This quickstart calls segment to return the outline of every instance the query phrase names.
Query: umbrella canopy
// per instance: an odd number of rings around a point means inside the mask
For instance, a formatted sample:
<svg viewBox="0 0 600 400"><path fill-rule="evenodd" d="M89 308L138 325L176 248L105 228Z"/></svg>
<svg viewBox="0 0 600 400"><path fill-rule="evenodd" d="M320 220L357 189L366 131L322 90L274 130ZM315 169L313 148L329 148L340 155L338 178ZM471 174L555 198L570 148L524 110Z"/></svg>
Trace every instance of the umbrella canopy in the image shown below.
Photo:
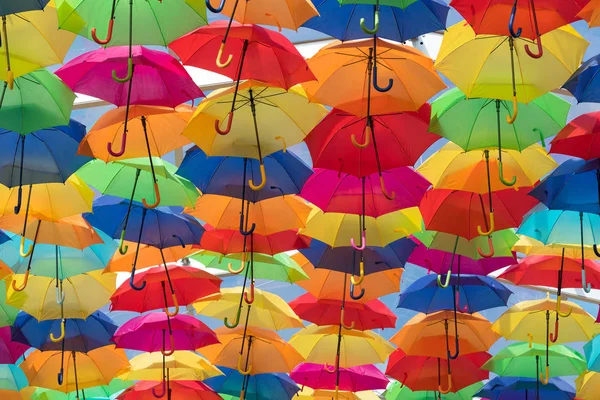
<svg viewBox="0 0 600 400"><path fill-rule="evenodd" d="M219 400L222 398L206 385L198 381L174 381L169 383L169 392L171 397L175 399L206 400ZM153 389L160 393L161 382L147 381L140 381L120 394L116 399L123 400L153 400L157 398L154 396Z"/></svg>
<svg viewBox="0 0 600 400"><path fill-rule="evenodd" d="M16 4L9 1L0 3L0 15L7 15L33 10L43 10L50 0L25 0Z"/></svg>
<svg viewBox="0 0 600 400"><path fill-rule="evenodd" d="M261 235L253 232L253 249L255 254L259 253L271 255L276 255L283 252L305 248L309 247L312 239L303 235L299 235L297 229L290 229L267 235ZM199 247L206 250L224 254L240 253L248 250L247 242L244 246L244 240L245 236L239 231L239 227L235 229L216 229L206 223L204 227L206 230L201 239Z"/></svg>
<svg viewBox="0 0 600 400"><path fill-rule="evenodd" d="M511 400L515 398L535 397L538 390L541 398L551 400L573 400L575 396L575 391L573 387L563 380L559 378L550 378L549 382L544 385L540 385L538 379L518 377L502 377L498 376L487 382L475 395L482 396L491 400Z"/></svg>
<svg viewBox="0 0 600 400"><path fill-rule="evenodd" d="M594 112L583 114L570 121L555 137L551 143L550 153L563 154L589 160L600 157L600 148L596 140L596 135L600 133L600 112Z"/></svg>
<svg viewBox="0 0 600 400"><path fill-rule="evenodd" d="M24 312L20 313L11 328L12 334L12 339L16 342L22 343L43 351L72 351L86 353L98 348L113 344L112 337L118 326L104 313L97 311L92 314L86 319L67 319L64 325L65 334L63 340L56 342L49 339L51 333L58 334L61 330L62 319L38 321L32 316Z"/></svg>
<svg viewBox="0 0 600 400"><path fill-rule="evenodd" d="M0 328L0 364L15 364L18 360L29 348L29 344L24 344L18 341L12 341L11 331L12 327L7 326Z"/></svg>
<svg viewBox="0 0 600 400"><path fill-rule="evenodd" d="M374 365L363 365L350 368L340 369L339 390L343 391L356 392L370 390L385 389L389 382L388 378ZM326 371L326 365L306 363L301 363L291 372L290 377L300 385L315 389L336 390L335 375Z"/></svg>
<svg viewBox="0 0 600 400"><path fill-rule="evenodd" d="M7 298L6 297L6 284L7 280L3 279L0 282L0 327L4 327L12 325L16 319L19 312L18 308L11 306L6 303Z"/></svg>
<svg viewBox="0 0 600 400"><path fill-rule="evenodd" d="M372 130L377 133L378 148L368 146L363 148L354 146L351 139L353 135L356 138L362 137L369 120L335 108L315 127L305 139L315 168L322 168L349 174L359 177L367 176L379 172L378 159L383 172L395 168L414 165L425 151L435 142L441 138L437 135L428 132L431 108L427 102L416 112L392 113L372 116L370 121Z"/></svg>
<svg viewBox="0 0 600 400"><path fill-rule="evenodd" d="M140 245L138 252L128 252L124 255L115 251L105 268L105 272L129 272L131 268L134 259L137 257L137 266L141 269L161 264L163 260L167 263L177 262L197 251L191 246L187 246L183 249L180 245L164 248L163 249L149 245ZM132 248L137 244L133 242L125 242L125 246Z"/></svg>
<svg viewBox="0 0 600 400"><path fill-rule="evenodd" d="M271 400L292 399L300 389L292 379L286 374L281 373L267 374L260 374L244 376L235 369L221 367L224 375L207 379L205 383L213 389L221 394L225 399L227 394L239 399L240 391L245 380L245 399L250 400Z"/></svg>
<svg viewBox="0 0 600 400"><path fill-rule="evenodd" d="M201 356L191 351L176 351L171 355L165 357L165 363L163 368L163 356L160 352L144 353L134 357L130 361L130 365L121 371L119 378L131 380L163 381L163 369L168 368L171 381L202 381L211 377L222 375L221 371L214 366Z"/></svg>
<svg viewBox="0 0 600 400"><path fill-rule="evenodd" d="M592 0L578 13L578 17L582 18L588 22L589 27L593 27L598 26L600 22L599 18L598 7L600 4L597 0Z"/></svg>
<svg viewBox="0 0 600 400"><path fill-rule="evenodd" d="M598 371L600 368L600 342L594 338L589 342L584 345L585 357L587 361L587 369L594 371Z"/></svg>
<svg viewBox="0 0 600 400"><path fill-rule="evenodd" d="M0 394L7 397L11 400L19 400L24 399L19 392L28 386L28 381L22 369L15 365L11 364L0 364L0 373L2 377L0 380Z"/></svg>
<svg viewBox="0 0 600 400"><path fill-rule="evenodd" d="M404 385L397 381L395 381L388 387L384 393L384 400L437 400L439 395L438 390L430 391L412 391L409 387ZM443 395L445 400L472 400L473 396L483 385L483 384L479 382L469 386L456 392L450 392Z"/></svg>
<svg viewBox="0 0 600 400"><path fill-rule="evenodd" d="M577 395L582 399L591 399L594 397L600 381L600 374L593 372L589 372L579 376L575 381L577 388ZM571 393L574 395L572 388L569 388Z"/></svg>
<svg viewBox="0 0 600 400"><path fill-rule="evenodd" d="M600 242L600 217L596 214L573 211L554 210L550 210L543 208L535 208L524 220L516 233L527 236L546 244L551 244L555 247L566 247L564 245L572 245L569 247L580 247L581 243L580 238L572 233L577 232L583 227L583 245L592 245Z"/></svg>
<svg viewBox="0 0 600 400"><path fill-rule="evenodd" d="M465 256L474 260L480 260L484 257L479 253L478 249L486 249L489 245L488 237L484 236L479 236L469 240L458 236L440 232L432 231L425 231L423 232L415 232L413 235L429 249L441 250L445 252L454 252L458 255ZM492 246L494 250L494 257L513 257L512 246L518 241L518 237L515 233L513 229L504 229L506 230L497 231L491 236ZM491 264L495 270L498 264ZM457 250L453 251L454 247ZM456 262L458 257L455 257Z"/></svg>
<svg viewBox="0 0 600 400"><path fill-rule="evenodd" d="M521 253L527 256L535 256L539 255L546 256L562 256L563 252L565 257L576 259L581 259L582 252L580 246L575 247L567 246L561 248L552 244L545 245L540 241L524 235L520 235L517 243L512 247L515 252ZM584 245L584 250L583 254L585 259L591 259L595 260L599 258L593 251L593 246L589 245Z"/></svg>
<svg viewBox="0 0 600 400"><path fill-rule="evenodd" d="M303 361L303 357L289 344L281 338L276 333L263 328L238 326L232 329L225 327L217 328L215 331L221 343L199 349L200 353L207 357L212 363L230 368L237 368L241 370L241 365L246 365L246 370L254 374L289 372L297 365Z"/></svg>
<svg viewBox="0 0 600 400"><path fill-rule="evenodd" d="M119 379L113 379L109 384L85 389L85 394L87 398L105 399L110 397L133 385L133 382L127 381L123 381ZM76 392L64 393L60 391L50 390L51 389L38 388L31 397L31 400L75 400L79 394Z"/></svg>
<svg viewBox="0 0 600 400"><path fill-rule="evenodd" d="M378 300L374 300L364 303L358 303L353 301L337 299L318 299L310 293L305 293L289 303L290 306L298 315L302 319L320 326L329 325L340 325L351 326L355 329L363 331L373 329L395 328L397 318L394 314L385 304ZM351 391L368 390L369 388L356 390L342 389ZM344 312L343 315L343 321L340 311L343 307Z"/></svg>
<svg viewBox="0 0 600 400"><path fill-rule="evenodd" d="M339 368L349 368L361 365L383 363L395 348L386 340L372 331L347 330L341 327L341 342L339 364ZM324 326L310 325L294 335L290 340L290 344L305 358L306 362L331 365L336 356L335 351L338 339L339 326Z"/></svg>
<svg viewBox="0 0 600 400"><path fill-rule="evenodd" d="M596 77L598 71L600 67L598 63L600 59L600 54L592 57L580 66L566 82L562 87L566 89L576 98L578 102L597 102L600 98L597 94L597 89L600 82Z"/></svg>
<svg viewBox="0 0 600 400"><path fill-rule="evenodd" d="M220 3L216 0L209 0L207 6L211 11L222 13L243 24L261 24L275 26L280 30L284 28L296 30L307 20L319 14L310 0L290 0L283 3L273 3L268 0L258 0L251 3L234 4L230 2ZM218 2L219 6L215 6Z"/></svg>
<svg viewBox="0 0 600 400"><path fill-rule="evenodd" d="M246 325L246 320L249 327L255 327L267 329L277 330L303 327L303 323L290 306L281 298L271 293L258 289L254 289L254 300L251 306L244 301L240 308L240 296L242 296L243 288L237 287L235 288L223 288L220 295L210 296L199 299L193 304L194 308L198 314L220 319L231 319L235 316L237 311L240 318L236 319L242 326Z"/></svg>

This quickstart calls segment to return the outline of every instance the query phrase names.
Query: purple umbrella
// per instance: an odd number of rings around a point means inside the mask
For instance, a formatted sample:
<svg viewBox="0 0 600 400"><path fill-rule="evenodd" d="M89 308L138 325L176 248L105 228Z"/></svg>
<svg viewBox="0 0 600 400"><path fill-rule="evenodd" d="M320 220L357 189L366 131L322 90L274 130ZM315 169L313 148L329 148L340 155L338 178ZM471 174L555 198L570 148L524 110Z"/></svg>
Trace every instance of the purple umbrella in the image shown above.
<svg viewBox="0 0 600 400"><path fill-rule="evenodd" d="M370 390L385 389L389 382L388 378L374 365L362 365L349 368L340 368L339 391L345 391L354 392ZM290 376L294 381L300 385L309 387L314 389L331 390L336 390L336 374L328 371L325 365L309 363L300 363L291 373Z"/></svg>

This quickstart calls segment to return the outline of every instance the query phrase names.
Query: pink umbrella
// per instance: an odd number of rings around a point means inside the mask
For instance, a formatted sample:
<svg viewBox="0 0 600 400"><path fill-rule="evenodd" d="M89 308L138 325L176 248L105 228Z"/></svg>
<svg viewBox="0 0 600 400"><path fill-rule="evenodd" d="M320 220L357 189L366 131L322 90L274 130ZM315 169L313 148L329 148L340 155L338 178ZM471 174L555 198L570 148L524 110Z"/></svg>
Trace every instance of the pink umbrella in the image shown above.
<svg viewBox="0 0 600 400"><path fill-rule="evenodd" d="M426 179L409 167L400 167L381 172L387 190L396 194L391 200L384 194L381 188L379 174L375 173L362 178L359 178L349 174L331 170L315 168L315 172L308 180L302 189L301 196L314 204L325 212L333 212L355 214L362 214L363 190L363 178L364 184L365 216L377 217L394 211L419 205L426 191L431 185Z"/></svg>
<svg viewBox="0 0 600 400"><path fill-rule="evenodd" d="M173 57L167 53L148 49L141 46L133 46L132 52L133 58L133 78L125 83L112 78L115 73L119 76L127 75L128 63L128 46L119 46L118 47L104 48L86 53L74 59L59 69L56 74L75 92L95 97L119 106L140 104L145 105L175 107L185 102L205 96L181 64Z"/></svg>
<svg viewBox="0 0 600 400"><path fill-rule="evenodd" d="M11 341L11 327L6 327L0 328L0 364L15 364L19 358L21 356L30 348L29 346L16 342Z"/></svg>
<svg viewBox="0 0 600 400"><path fill-rule="evenodd" d="M179 314L172 317L163 312L154 312L131 319L119 328L113 336L113 340L117 348L121 348L148 352L165 351L165 346L171 350L195 350L202 347L220 343L215 333L207 326L193 316ZM168 340L171 346L165 345Z"/></svg>
<svg viewBox="0 0 600 400"><path fill-rule="evenodd" d="M389 382L388 378L374 365L362 365L349 368L340 368L339 390L354 392L370 390L385 389ZM314 389L331 390L336 390L336 373L327 372L325 365L308 363L300 363L291 373L290 376L294 381L300 385L309 387Z"/></svg>

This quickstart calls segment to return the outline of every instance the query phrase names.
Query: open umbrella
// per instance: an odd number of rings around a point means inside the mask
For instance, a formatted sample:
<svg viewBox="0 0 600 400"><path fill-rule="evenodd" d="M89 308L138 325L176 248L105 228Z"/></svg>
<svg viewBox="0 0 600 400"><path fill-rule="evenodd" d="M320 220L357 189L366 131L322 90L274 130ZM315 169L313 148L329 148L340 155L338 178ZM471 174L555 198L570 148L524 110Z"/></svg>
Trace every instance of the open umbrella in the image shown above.
<svg viewBox="0 0 600 400"><path fill-rule="evenodd" d="M551 143L550 153L555 153L567 155L589 160L600 157L600 150L596 140L597 134L600 134L600 126L599 122L600 116L600 112L590 112L592 113L583 114L570 121L555 137Z"/></svg>
<svg viewBox="0 0 600 400"><path fill-rule="evenodd" d="M597 89L600 81L595 78L600 67L599 67L598 63L600 59L600 54L594 56L589 59L578 68L566 82L562 87L567 90L576 98L578 102L597 102L600 98L597 94Z"/></svg>
<svg viewBox="0 0 600 400"><path fill-rule="evenodd" d="M222 398L206 385L198 381L170 381L167 389L169 398L196 400L219 400ZM120 400L156 400L154 393L162 393L157 390L163 383L151 381L140 381L133 386L127 389L116 398Z"/></svg>
<svg viewBox="0 0 600 400"><path fill-rule="evenodd" d="M584 6L577 16L587 21L590 28L598 26L600 22L598 18L599 17L598 8L600 4L597 0L590 0L588 4Z"/></svg>
<svg viewBox="0 0 600 400"><path fill-rule="evenodd" d="M413 391L408 387L397 381L395 381L387 388L383 395L385 400L439 400L440 394L436 391ZM450 392L443 395L444 400L472 400L473 396L484 384L479 382L458 391L456 392Z"/></svg>
<svg viewBox="0 0 600 400"><path fill-rule="evenodd" d="M133 385L133 382L129 381L123 381L119 379L113 379L108 385L104 385L83 389L81 391L82 397L98 399L107 399L116 394ZM75 391L67 393L60 391L42 388L38 388L31 396L31 400L76 400L80 393Z"/></svg>
<svg viewBox="0 0 600 400"><path fill-rule="evenodd" d="M573 400L575 396L575 391L573 387L563 380L559 378L551 378L546 385L540 385L537 379L518 377L502 377L498 376L487 382L480 390L475 393L475 396L483 396L488 399L493 400L511 400L515 398L528 398L531 393L532 397L538 394L540 398L551 400Z"/></svg>
<svg viewBox="0 0 600 400"><path fill-rule="evenodd" d="M266 374L244 375L241 374L234 368L221 367L224 375L207 379L205 383L213 389L221 394L225 400L229 394L233 398L238 399L240 394L240 387L244 387L245 400L291 400L300 389L292 379L287 374L279 373Z"/></svg>
<svg viewBox="0 0 600 400"><path fill-rule="evenodd" d="M0 394L9 400L24 400L31 393L27 393L28 380L23 371L23 370L16 365L10 364L0 364L0 372L2 375L2 379L0 379Z"/></svg>
<svg viewBox="0 0 600 400"><path fill-rule="evenodd" d="M134 259L137 257L137 265L140 269L154 266L163 263L169 263L178 262L198 250L188 246L182 249L181 245L164 248L161 248L150 245L140 245L140 250L136 253L132 252L128 252L124 255L119 252L115 251L111 258L106 265L105 272L129 272ZM130 242L124 241L124 247L135 246L136 242Z"/></svg>
<svg viewBox="0 0 600 400"><path fill-rule="evenodd" d="M165 369L169 369L170 379L174 381L202 381L211 377L222 375L219 369L214 366L204 358L192 351L175 351L172 355L164 356L159 352L147 353L143 353L132 358L129 366L120 371L119 378L129 380L162 382L164 378Z"/></svg>
<svg viewBox="0 0 600 400"><path fill-rule="evenodd" d="M600 381L600 375L596 372L586 372L588 373L581 374L575 381L577 389L577 394L580 399L588 400L594 397ZM572 392L572 388L570 388L572 394L575 395Z"/></svg>
<svg viewBox="0 0 600 400"><path fill-rule="evenodd" d="M29 343L24 343L17 341L13 341L12 338L11 331L12 327L7 326L0 328L0 364L15 364L18 360L30 347Z"/></svg>
<svg viewBox="0 0 600 400"><path fill-rule="evenodd" d="M600 369L600 352L599 341L594 338L589 342L584 345L585 357L587 361L587 369L592 371L596 371Z"/></svg>
<svg viewBox="0 0 600 400"><path fill-rule="evenodd" d="M0 327L11 326L14 322L19 312L19 309L9 305L6 302L6 280L2 279L0 282Z"/></svg>
<svg viewBox="0 0 600 400"><path fill-rule="evenodd" d="M338 389L342 391L357 392L371 390L385 389L389 382L388 378L374 365L369 364L354 367L341 369L340 378L340 383ZM315 389L335 390L336 386L335 382L334 375L328 372L325 365L308 363L301 363L291 372L290 377L296 382L303 387L309 387Z"/></svg>
<svg viewBox="0 0 600 400"><path fill-rule="evenodd" d="M290 229L267 235L261 235L253 232L254 240L254 252L265 254L274 255L288 251L296 250L309 247L312 239L303 235L299 235L297 229ZM244 246L244 239L246 236L239 232L239 228L233 229L216 229L206 223L204 227L206 230L201 239L199 248L223 254L242 253L247 246Z"/></svg>
<svg viewBox="0 0 600 400"><path fill-rule="evenodd" d="M33 10L43 10L50 0L25 0L16 4L10 1L5 1L0 4L0 15L7 15Z"/></svg>

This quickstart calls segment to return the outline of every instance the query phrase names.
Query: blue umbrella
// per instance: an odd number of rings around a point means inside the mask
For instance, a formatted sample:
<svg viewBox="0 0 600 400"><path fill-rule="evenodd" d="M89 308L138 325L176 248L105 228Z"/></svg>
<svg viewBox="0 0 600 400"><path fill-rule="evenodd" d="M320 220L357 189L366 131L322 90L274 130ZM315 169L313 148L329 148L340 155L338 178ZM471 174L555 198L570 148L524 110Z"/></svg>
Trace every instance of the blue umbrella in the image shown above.
<svg viewBox="0 0 600 400"><path fill-rule="evenodd" d="M580 66L567 81L562 87L571 92L578 102L600 102L600 79L597 74L600 70L600 54L599 54L592 57Z"/></svg>
<svg viewBox="0 0 600 400"><path fill-rule="evenodd" d="M597 372L600 371L600 336L597 336L589 342L584 345L584 351L588 366L588 370Z"/></svg>
<svg viewBox="0 0 600 400"><path fill-rule="evenodd" d="M70 125L39 130L26 135L0 128L0 183L8 187L13 187L33 184L59 182L64 182L77 170L93 158L76 154L80 143L86 133L85 126L74 120L70 120ZM18 202L15 208L15 214L19 212L21 206L22 190L18 191Z"/></svg>
<svg viewBox="0 0 600 400"><path fill-rule="evenodd" d="M0 16L5 16L11 14L19 13L27 11L36 10L41 10L48 4L50 0L21 0L17 1L11 0L2 0L0 3Z"/></svg>
<svg viewBox="0 0 600 400"><path fill-rule="evenodd" d="M245 389L245 400L291 400L300 389L294 381L286 374L281 373L249 375L247 376L240 374L237 370L224 367L218 367L225 375L209 378L203 382L217 392L234 396L240 396L240 392Z"/></svg>
<svg viewBox="0 0 600 400"><path fill-rule="evenodd" d="M405 8L386 6L379 6L379 28L376 33L379 37L401 42L435 31L446 29L446 22L449 6L440 0L418 0ZM319 31L343 41L373 37L373 33L368 33L361 29L361 19L365 18L363 25L374 26L373 4L350 4L341 6L338 0L312 0L321 17L313 17L302 25L304 27Z"/></svg>
<svg viewBox="0 0 600 400"><path fill-rule="evenodd" d="M575 389L565 381L559 378L551 378L548 383L544 385L540 385L536 379L532 378L506 377L495 377L484 385L474 396L494 400L535 399L537 393L540 399L549 400L573 400L575 396Z"/></svg>

